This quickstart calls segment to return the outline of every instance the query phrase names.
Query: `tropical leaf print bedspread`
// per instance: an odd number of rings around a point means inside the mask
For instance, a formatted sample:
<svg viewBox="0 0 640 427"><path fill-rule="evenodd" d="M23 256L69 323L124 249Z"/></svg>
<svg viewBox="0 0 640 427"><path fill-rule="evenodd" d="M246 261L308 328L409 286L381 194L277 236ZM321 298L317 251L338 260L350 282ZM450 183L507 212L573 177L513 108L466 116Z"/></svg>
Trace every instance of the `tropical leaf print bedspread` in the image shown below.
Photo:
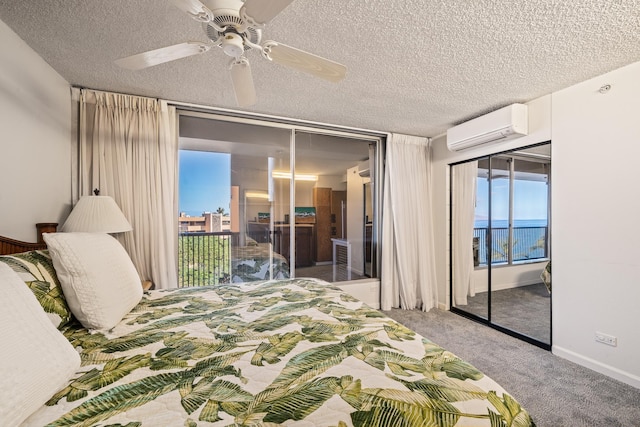
<svg viewBox="0 0 640 427"><path fill-rule="evenodd" d="M327 283L314 279L290 279L246 284L150 292L122 322L106 335L68 326L64 333L82 355L82 370L40 410L24 423L29 426L310 426L514 426L534 426L526 411L497 384L466 362Z"/></svg>

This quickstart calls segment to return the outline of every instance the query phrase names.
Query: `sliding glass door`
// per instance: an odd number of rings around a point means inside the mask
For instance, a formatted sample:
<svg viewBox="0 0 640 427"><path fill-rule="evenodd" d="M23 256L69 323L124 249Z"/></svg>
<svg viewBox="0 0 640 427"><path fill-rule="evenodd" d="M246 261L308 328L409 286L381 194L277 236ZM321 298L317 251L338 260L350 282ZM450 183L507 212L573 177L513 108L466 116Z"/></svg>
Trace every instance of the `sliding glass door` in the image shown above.
<svg viewBox="0 0 640 427"><path fill-rule="evenodd" d="M370 165L374 163L376 153L372 141L306 131L297 131L295 138L295 177L296 195L295 200L296 236L310 241L311 247L307 253L305 244L296 257L296 277L309 276L321 278L331 282L354 280L376 276L370 266L374 247L372 243L373 210ZM368 199L371 211L369 216L365 208Z"/></svg>
<svg viewBox="0 0 640 427"><path fill-rule="evenodd" d="M179 187L179 286L199 286L212 284L261 280L290 277L289 261L274 246L274 242L279 241L282 231L279 220L289 211L289 182L273 178L276 171L289 170L291 132L285 129L271 128L252 124L234 123L200 117L181 116Z"/></svg>
<svg viewBox="0 0 640 427"><path fill-rule="evenodd" d="M380 140L354 134L345 134L249 120L229 119L197 113L185 113L180 116L180 153L179 212L180 233L179 264L180 286L189 286L295 277L315 277L331 282L338 282L377 277L377 199L373 178Z"/></svg>
<svg viewBox="0 0 640 427"><path fill-rule="evenodd" d="M525 339L544 348L550 348L551 340L550 287L546 287L543 271L550 261L550 143L547 143L451 165L451 310L463 314Z"/></svg>

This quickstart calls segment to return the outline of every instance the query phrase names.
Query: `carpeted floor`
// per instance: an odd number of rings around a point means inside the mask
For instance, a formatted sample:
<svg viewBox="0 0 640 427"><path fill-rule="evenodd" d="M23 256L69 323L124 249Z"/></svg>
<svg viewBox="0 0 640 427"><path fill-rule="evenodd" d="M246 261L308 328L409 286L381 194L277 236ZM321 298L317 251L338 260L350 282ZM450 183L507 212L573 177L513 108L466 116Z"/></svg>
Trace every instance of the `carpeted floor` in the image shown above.
<svg viewBox="0 0 640 427"><path fill-rule="evenodd" d="M507 289L493 292L491 299L491 321L495 324L534 338L539 341L549 344L551 335L550 316L551 310L550 295L543 283ZM468 298L468 304L457 308L487 319L487 291Z"/></svg>
<svg viewBox="0 0 640 427"><path fill-rule="evenodd" d="M384 313L474 365L488 376L497 381L529 411L538 427L623 427L640 426L640 390L576 364L560 358L547 351L450 312L433 309L427 313L415 310L395 309Z"/></svg>

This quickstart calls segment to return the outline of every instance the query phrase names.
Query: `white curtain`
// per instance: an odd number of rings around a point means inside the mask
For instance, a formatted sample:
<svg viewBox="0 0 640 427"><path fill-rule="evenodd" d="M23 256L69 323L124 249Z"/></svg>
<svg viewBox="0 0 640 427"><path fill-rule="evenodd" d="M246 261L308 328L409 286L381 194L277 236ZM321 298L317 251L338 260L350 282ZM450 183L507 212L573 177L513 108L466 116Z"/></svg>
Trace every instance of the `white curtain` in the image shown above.
<svg viewBox="0 0 640 427"><path fill-rule="evenodd" d="M467 305L467 296L475 296L475 289L473 278L474 265L473 254L473 237L477 181L477 161L470 162L453 166L452 187L452 217L453 223L452 244L453 266L452 273L454 305Z"/></svg>
<svg viewBox="0 0 640 427"><path fill-rule="evenodd" d="M163 101L147 98L82 89L80 96L79 195L88 195L97 187L101 194L113 197L133 227L133 231L116 236L127 250L142 280L152 280L157 288L177 287L177 173L178 143L175 107L170 107Z"/></svg>
<svg viewBox="0 0 640 427"><path fill-rule="evenodd" d="M437 291L431 206L431 164L429 140L425 138L394 134L387 140L383 203L383 213L381 283L381 306L384 311L396 307L408 309L419 308L426 312L437 304Z"/></svg>

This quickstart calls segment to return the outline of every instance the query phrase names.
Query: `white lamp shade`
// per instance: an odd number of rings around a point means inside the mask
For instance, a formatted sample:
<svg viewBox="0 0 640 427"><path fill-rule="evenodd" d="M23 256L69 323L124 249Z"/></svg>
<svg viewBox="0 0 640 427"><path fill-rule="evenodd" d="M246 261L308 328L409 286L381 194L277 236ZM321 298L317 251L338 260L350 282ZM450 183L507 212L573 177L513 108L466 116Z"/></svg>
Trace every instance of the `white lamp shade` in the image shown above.
<svg viewBox="0 0 640 427"><path fill-rule="evenodd" d="M114 200L108 196L82 196L61 228L62 232L90 232L115 233L131 231L132 227Z"/></svg>

